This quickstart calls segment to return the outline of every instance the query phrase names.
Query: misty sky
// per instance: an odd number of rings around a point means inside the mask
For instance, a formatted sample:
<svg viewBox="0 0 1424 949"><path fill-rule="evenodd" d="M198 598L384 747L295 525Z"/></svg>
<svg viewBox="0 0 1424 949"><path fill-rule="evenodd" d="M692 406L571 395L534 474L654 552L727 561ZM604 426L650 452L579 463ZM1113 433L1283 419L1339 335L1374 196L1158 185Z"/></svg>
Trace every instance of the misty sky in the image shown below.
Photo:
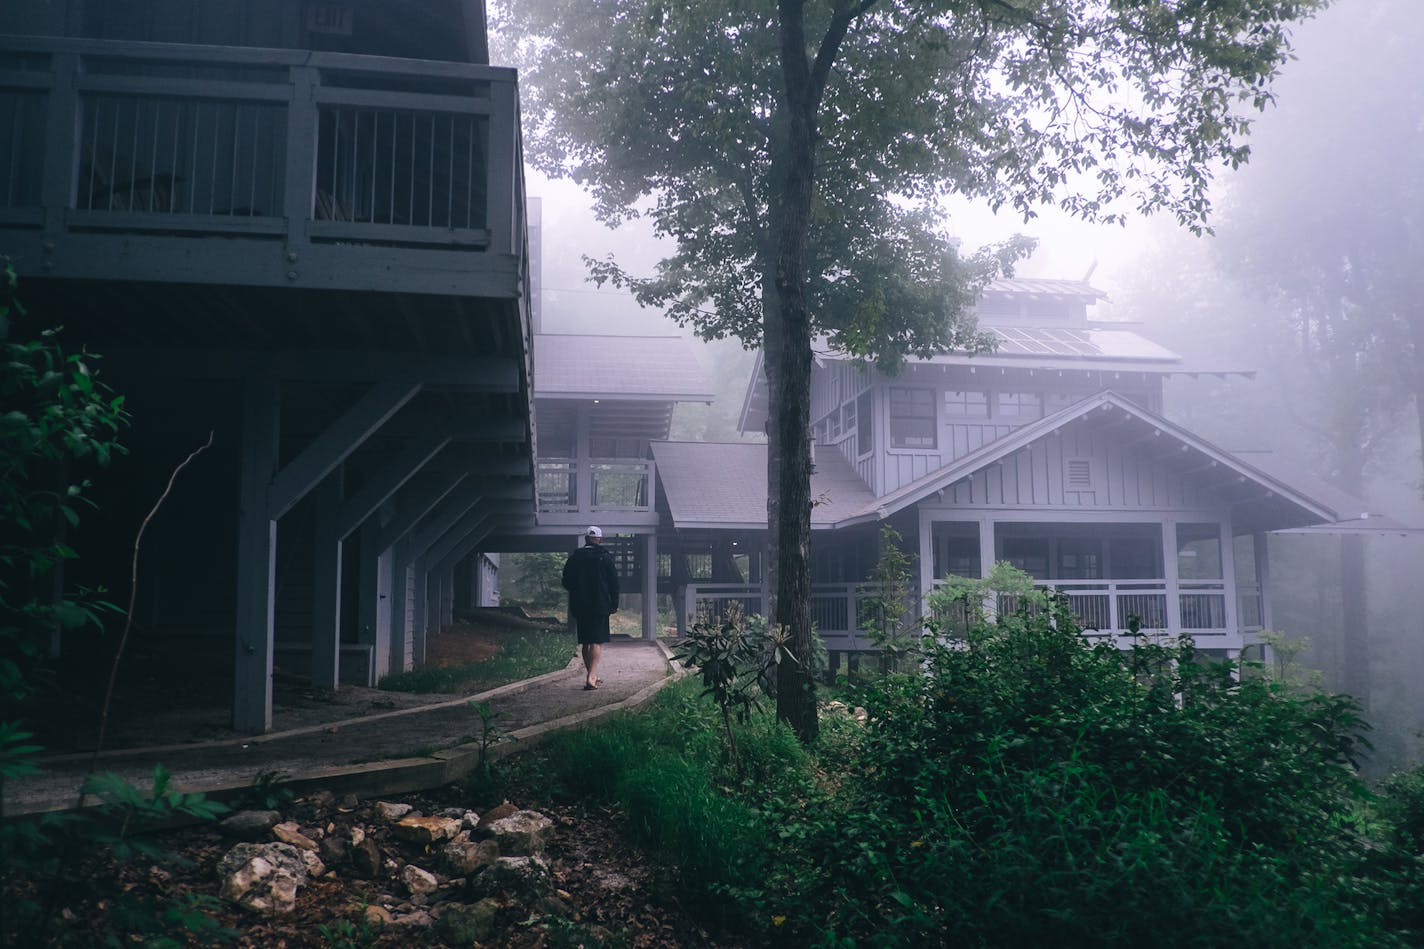
<svg viewBox="0 0 1424 949"><path fill-rule="evenodd" d="M551 181L528 168L528 193L543 199L544 312L546 332L673 332L676 327L655 313L640 311L625 294L605 288L602 292L586 282L582 254L600 257L616 250L618 260L631 271L647 273L666 250L640 221L626 224L615 233L596 222L588 196L569 180ZM1139 262L1156 242L1156 236L1177 226L1170 219L1133 219L1126 225L1089 225L1046 207L1036 220L1026 223L1010 211L995 215L984 206L956 200L947 206L947 229L970 249L1021 232L1039 238L1039 250L1019 267L1018 275L1078 279L1092 271L1092 283L1115 297L1138 273ZM1339 24L1365 16L1372 0L1339 0L1334 7L1297 30L1295 45L1298 61L1326 54L1338 59L1342 52L1330 47L1341 31ZM1292 95L1291 72L1299 63L1288 63L1276 88L1283 102ZM1230 173L1218 175L1217 199L1229 187ZM1259 119L1258 128L1280 119L1279 112L1268 112ZM1370 50L1363 46L1344 55L1366 58ZM1420 0L1416 12L1424 19L1424 0Z"/></svg>

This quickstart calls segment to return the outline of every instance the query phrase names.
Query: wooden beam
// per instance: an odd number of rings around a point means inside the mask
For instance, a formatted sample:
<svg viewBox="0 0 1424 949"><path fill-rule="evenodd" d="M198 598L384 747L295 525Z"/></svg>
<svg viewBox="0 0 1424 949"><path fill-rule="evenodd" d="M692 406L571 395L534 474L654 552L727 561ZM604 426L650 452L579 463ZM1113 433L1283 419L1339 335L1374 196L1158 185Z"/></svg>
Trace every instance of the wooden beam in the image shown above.
<svg viewBox="0 0 1424 949"><path fill-rule="evenodd" d="M466 480L466 472L454 471L438 473L406 486L395 500L390 518L385 521L378 536L375 550L382 551L391 548Z"/></svg>
<svg viewBox="0 0 1424 949"><path fill-rule="evenodd" d="M409 444L390 460L339 508L336 514L333 527L338 538L344 538L353 531L443 450L451 442L448 436L431 435L419 438Z"/></svg>
<svg viewBox="0 0 1424 949"><path fill-rule="evenodd" d="M417 376L407 376L376 384L345 413L331 424L309 445L277 474L270 489L269 504L274 517L280 517L287 512L351 453L421 391L423 380Z"/></svg>
<svg viewBox="0 0 1424 949"><path fill-rule="evenodd" d="M207 380L222 378L240 380L261 372L283 381L330 383L375 383L417 374L431 390L504 393L519 391L518 363L513 359L487 356L444 355L420 352L336 351L325 350L266 352L214 349L166 348L145 350L119 349L105 352L104 369L116 376L142 375L145 379L161 378ZM445 422L462 431L477 431L480 422L489 420L447 418Z"/></svg>

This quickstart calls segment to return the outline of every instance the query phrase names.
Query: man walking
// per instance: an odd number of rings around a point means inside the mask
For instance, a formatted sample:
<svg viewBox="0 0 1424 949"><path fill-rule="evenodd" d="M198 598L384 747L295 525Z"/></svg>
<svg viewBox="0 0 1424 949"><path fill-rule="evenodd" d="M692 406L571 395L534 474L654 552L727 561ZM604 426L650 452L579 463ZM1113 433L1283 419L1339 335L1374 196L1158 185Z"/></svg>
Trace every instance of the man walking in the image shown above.
<svg viewBox="0 0 1424 949"><path fill-rule="evenodd" d="M601 656L601 645L610 641L609 616L618 609L619 587L617 572L612 555L601 546L603 535L600 527L590 526L585 535L585 545L575 550L567 559L562 572L562 585L569 593L569 611L574 620L586 670L585 690L598 689L597 669Z"/></svg>

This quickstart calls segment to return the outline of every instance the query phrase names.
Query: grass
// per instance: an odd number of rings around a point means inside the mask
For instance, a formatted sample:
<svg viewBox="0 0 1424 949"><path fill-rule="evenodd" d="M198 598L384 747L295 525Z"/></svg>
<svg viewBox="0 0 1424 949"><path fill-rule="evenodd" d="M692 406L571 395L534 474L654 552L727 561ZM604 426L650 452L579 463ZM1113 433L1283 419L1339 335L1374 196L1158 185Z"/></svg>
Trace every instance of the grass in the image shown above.
<svg viewBox="0 0 1424 949"><path fill-rule="evenodd" d="M379 684L380 689L422 694L437 693L453 694L478 692L563 669L569 662L573 654L572 637L563 630L511 630L501 634L499 651L485 660L434 667L426 667L383 677Z"/></svg>

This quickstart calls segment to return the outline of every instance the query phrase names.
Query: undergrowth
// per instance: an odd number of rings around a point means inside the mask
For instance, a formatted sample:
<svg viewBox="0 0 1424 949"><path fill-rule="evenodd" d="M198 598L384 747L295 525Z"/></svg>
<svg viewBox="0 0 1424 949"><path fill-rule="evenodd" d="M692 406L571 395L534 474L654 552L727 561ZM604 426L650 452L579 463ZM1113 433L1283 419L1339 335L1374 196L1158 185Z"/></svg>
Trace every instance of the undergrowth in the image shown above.
<svg viewBox="0 0 1424 949"><path fill-rule="evenodd" d="M754 712L735 726L735 760L718 706L690 679L666 689L642 712L553 739L533 766L556 795L615 804L625 813L629 832L677 874L688 905L729 938L750 945L869 946L1262 946L1362 947L1420 945L1424 919L1424 857L1420 856L1424 770L1401 776L1373 793L1358 779L1352 761L1364 749L1363 722L1352 699L1275 682L1260 669L1208 663L1189 642L1142 643L1129 652L1087 644L1061 604L981 620L953 645L927 640L917 651L917 672L870 677L850 691L867 719L823 712L822 738L805 749L767 713Z"/></svg>
<svg viewBox="0 0 1424 949"><path fill-rule="evenodd" d="M434 667L426 666L410 671L385 676L378 682L382 690L416 693L467 693L481 691L562 669L569 663L573 653L573 638L563 630L503 630L499 635L499 650L485 660Z"/></svg>

